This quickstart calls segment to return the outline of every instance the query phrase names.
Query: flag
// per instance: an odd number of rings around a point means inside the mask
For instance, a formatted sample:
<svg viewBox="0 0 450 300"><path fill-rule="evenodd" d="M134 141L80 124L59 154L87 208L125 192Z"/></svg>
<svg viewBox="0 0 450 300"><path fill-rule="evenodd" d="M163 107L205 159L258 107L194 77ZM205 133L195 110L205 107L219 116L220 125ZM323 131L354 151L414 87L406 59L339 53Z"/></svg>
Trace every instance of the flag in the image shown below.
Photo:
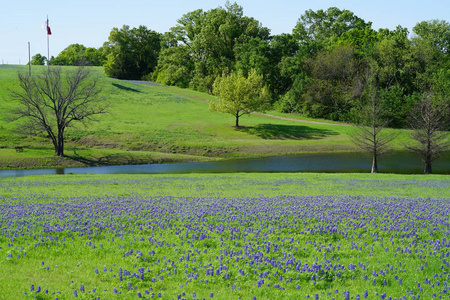
<svg viewBox="0 0 450 300"><path fill-rule="evenodd" d="M47 19L42 26L42 28L46 29L48 35L51 35L52 34L49 24L49 20Z"/></svg>

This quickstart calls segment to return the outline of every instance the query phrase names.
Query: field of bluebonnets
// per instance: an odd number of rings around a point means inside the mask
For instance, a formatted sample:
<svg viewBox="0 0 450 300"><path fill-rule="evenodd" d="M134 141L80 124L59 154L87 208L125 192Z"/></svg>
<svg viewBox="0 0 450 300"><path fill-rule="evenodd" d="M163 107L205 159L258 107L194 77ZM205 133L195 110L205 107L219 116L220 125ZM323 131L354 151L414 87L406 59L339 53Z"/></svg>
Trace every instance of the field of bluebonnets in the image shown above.
<svg viewBox="0 0 450 300"><path fill-rule="evenodd" d="M450 263L450 179L445 176L410 176L357 174L245 174L211 175L192 174L188 175L83 176L75 175L0 180L0 299L277 299L448 299Z"/></svg>

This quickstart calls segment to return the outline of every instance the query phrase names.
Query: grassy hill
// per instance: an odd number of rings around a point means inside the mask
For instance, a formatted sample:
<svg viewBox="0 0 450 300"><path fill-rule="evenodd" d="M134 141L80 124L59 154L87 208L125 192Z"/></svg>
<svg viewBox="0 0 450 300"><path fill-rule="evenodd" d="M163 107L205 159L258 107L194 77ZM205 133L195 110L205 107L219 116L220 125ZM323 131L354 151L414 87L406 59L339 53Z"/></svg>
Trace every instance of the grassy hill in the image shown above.
<svg viewBox="0 0 450 300"><path fill-rule="evenodd" d="M27 66L0 65L0 109L2 116L0 123L0 168L68 166L193 161L228 158L250 157L310 152L357 151L349 138L353 128L347 125L320 120L312 120L276 112L269 112L265 115L257 114L242 117L242 128L234 128L234 119L231 115L209 111L208 102L214 96L185 89L154 85L142 82L122 81L106 77L101 68L92 67L93 75L98 77L103 87L101 97L109 106L109 113L98 117L96 122L68 129L66 136L66 158L61 159L53 156L53 149L50 141L45 135L32 137L19 134L21 120L9 122L9 112L15 104L10 98L10 90L18 89L17 72L28 72ZM406 131L400 131L400 135L393 147L401 148L408 135ZM32 72L38 74L45 71L46 66L33 66ZM15 146L23 146L25 150L21 153L15 153Z"/></svg>

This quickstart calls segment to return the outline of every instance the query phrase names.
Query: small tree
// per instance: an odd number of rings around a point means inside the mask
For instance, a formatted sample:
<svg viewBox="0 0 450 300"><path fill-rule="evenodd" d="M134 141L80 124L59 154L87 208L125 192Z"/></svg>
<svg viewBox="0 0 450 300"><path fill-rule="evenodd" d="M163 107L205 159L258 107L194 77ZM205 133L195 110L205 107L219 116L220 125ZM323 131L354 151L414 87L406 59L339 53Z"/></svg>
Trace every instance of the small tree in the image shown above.
<svg viewBox="0 0 450 300"><path fill-rule="evenodd" d="M37 54L33 56L31 61L31 65L45 65L45 63L47 60L48 59L44 56L38 53L39 54Z"/></svg>
<svg viewBox="0 0 450 300"><path fill-rule="evenodd" d="M64 136L65 130L77 121L84 122L91 119L93 115L104 113L106 108L104 104L100 104L97 97L101 90L96 79L91 79L89 70L82 67L76 69L76 71L62 74L61 68L53 67L44 72L41 76L30 76L26 74L19 73L18 77L21 90L20 92L13 91L12 96L19 104L15 110L16 119L22 118L26 118L28 122L27 126L35 131L38 130L46 132L51 139L57 156L64 157Z"/></svg>
<svg viewBox="0 0 450 300"><path fill-rule="evenodd" d="M360 113L361 123L357 125L357 130L352 134L351 138L356 145L372 157L372 162L371 173L378 173L378 157L388 150L388 144L397 136L393 135L388 135L381 131L387 126L388 122L384 117L384 108L380 97L377 91L377 85L373 83L374 79L370 79L369 86L369 102L361 107Z"/></svg>
<svg viewBox="0 0 450 300"><path fill-rule="evenodd" d="M447 130L449 127L449 118L450 114L449 109L449 104L441 99L436 99L433 94L428 92L424 94L420 100L413 109L410 122L412 130L412 139L416 141L416 144L407 146L408 149L420 155L421 158L424 164L424 174L432 174L432 162L441 156L442 154L450 149L450 142Z"/></svg>
<svg viewBox="0 0 450 300"><path fill-rule="evenodd" d="M265 111L268 107L270 98L268 88L264 84L262 75L258 75L253 69L249 74L247 78L241 72L237 73L233 73L227 76L218 77L215 81L213 87L213 92L218 98L218 102L210 102L210 109L214 111L218 111L230 114L235 116L235 127L239 127L239 118L244 115L257 111Z"/></svg>

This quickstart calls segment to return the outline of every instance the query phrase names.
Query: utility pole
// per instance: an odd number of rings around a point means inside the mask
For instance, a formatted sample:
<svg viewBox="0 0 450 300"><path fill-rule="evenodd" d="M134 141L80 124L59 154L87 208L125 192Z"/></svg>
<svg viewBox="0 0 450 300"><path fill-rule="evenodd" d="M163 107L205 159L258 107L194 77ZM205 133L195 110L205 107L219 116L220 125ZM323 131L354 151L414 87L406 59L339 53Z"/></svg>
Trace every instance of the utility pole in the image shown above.
<svg viewBox="0 0 450 300"><path fill-rule="evenodd" d="M30 42L28 42L28 46L29 62L29 74L31 77L31 56L30 52L31 54L30 47Z"/></svg>

